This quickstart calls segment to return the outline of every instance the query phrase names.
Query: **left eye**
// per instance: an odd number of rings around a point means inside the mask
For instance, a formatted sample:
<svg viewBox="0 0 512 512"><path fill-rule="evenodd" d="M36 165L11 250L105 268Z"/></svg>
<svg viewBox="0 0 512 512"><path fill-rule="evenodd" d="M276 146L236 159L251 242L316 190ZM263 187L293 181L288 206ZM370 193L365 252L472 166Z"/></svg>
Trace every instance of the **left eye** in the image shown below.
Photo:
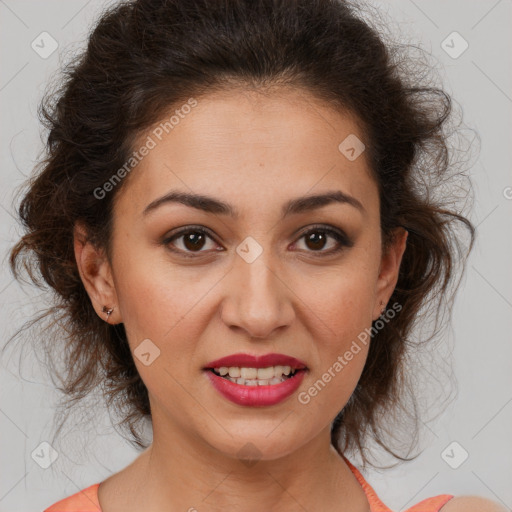
<svg viewBox="0 0 512 512"><path fill-rule="evenodd" d="M335 253L343 249L343 247L351 247L353 243L343 232L324 227L315 227L302 234L298 240L304 239L306 245L310 250L306 252L317 252L329 254ZM175 252L179 252L187 257L192 257L189 253L206 252L201 250L205 247L205 242L207 238L214 241L208 230L200 227L188 228L169 237L164 240L163 244L167 246L171 245L175 245L174 240L181 240L182 248L170 249ZM323 250L329 238L335 241L334 247L329 250ZM213 249L221 251L221 249Z"/></svg>
<svg viewBox="0 0 512 512"><path fill-rule="evenodd" d="M313 250L311 252L318 252L330 254L338 252L345 247L351 247L353 244L344 233L329 228L321 227L314 227L302 235L299 240L305 239L306 246ZM325 248L326 242L329 238L333 239L338 245L334 244L334 248L330 250L320 250Z"/></svg>

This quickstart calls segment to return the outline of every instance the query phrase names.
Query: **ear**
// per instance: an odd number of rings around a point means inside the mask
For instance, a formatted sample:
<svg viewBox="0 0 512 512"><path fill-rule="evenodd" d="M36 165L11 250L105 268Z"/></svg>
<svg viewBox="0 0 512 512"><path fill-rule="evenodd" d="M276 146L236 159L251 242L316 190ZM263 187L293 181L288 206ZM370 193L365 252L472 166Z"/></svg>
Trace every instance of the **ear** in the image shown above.
<svg viewBox="0 0 512 512"><path fill-rule="evenodd" d="M74 251L78 269L80 276L94 308L99 317L111 324L122 322L119 310L116 292L109 261L103 249L98 249L89 241L86 228L80 223L76 223L74 227ZM108 309L114 308L110 315L103 311L104 305Z"/></svg>
<svg viewBox="0 0 512 512"><path fill-rule="evenodd" d="M397 284L400 266L406 246L406 241L409 233L403 228L399 227L394 230L392 241L382 255L376 287L375 302L372 320L376 321L383 312Z"/></svg>

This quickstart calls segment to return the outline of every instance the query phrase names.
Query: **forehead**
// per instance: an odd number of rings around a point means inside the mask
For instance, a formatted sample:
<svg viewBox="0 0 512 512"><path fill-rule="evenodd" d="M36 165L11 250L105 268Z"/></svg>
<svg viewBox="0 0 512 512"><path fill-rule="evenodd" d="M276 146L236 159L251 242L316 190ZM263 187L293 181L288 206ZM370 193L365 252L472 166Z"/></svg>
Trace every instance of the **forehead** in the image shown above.
<svg viewBox="0 0 512 512"><path fill-rule="evenodd" d="M375 200L375 187L364 152L353 161L344 154L344 141L364 141L364 136L356 118L348 113L338 111L303 90L285 89L266 93L249 90L224 91L196 98L195 107L181 109L177 104L157 123L143 134L135 145L134 150L146 144L152 147L134 169L123 195L129 198L130 207L142 211L146 205L170 189L178 189L184 192L206 193L221 198L237 196L243 207L256 203L260 207L285 198L333 188L355 196L366 197L366 201Z"/></svg>

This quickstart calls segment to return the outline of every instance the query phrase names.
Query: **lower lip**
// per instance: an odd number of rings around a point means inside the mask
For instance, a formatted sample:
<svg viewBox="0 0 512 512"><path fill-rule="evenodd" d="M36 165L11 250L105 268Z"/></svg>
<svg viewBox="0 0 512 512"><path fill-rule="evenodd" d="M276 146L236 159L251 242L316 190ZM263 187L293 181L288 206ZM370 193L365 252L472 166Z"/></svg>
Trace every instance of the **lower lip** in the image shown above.
<svg viewBox="0 0 512 512"><path fill-rule="evenodd" d="M283 382L278 384L261 386L250 386L234 383L229 380L217 375L212 370L206 370L206 374L217 391L226 398L236 404L247 406L267 406L274 405L284 400L294 393L301 383L307 370L298 370L293 377L287 379Z"/></svg>

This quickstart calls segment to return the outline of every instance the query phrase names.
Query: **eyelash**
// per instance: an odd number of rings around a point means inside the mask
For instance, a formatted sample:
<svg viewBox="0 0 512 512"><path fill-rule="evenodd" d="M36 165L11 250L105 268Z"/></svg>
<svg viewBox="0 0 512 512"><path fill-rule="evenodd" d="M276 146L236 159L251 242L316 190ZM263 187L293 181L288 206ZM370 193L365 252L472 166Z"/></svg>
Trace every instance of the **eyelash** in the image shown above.
<svg viewBox="0 0 512 512"><path fill-rule="evenodd" d="M337 241L341 245L337 248L329 251L308 251L306 252L318 253L320 257L328 256L338 253L346 247L352 247L354 244L352 240L344 233L328 227L320 225L314 225L301 235L298 240L300 240L313 232L321 232L329 235ZM201 226L190 226L183 229L169 237L166 237L162 242L163 245L168 246L175 240L187 234L194 233L200 233L205 235L214 240L214 238L209 230ZM194 255L205 251L198 251L195 253L192 251L184 251L180 249L169 249L172 251L178 253L188 258L195 258L199 256Z"/></svg>

